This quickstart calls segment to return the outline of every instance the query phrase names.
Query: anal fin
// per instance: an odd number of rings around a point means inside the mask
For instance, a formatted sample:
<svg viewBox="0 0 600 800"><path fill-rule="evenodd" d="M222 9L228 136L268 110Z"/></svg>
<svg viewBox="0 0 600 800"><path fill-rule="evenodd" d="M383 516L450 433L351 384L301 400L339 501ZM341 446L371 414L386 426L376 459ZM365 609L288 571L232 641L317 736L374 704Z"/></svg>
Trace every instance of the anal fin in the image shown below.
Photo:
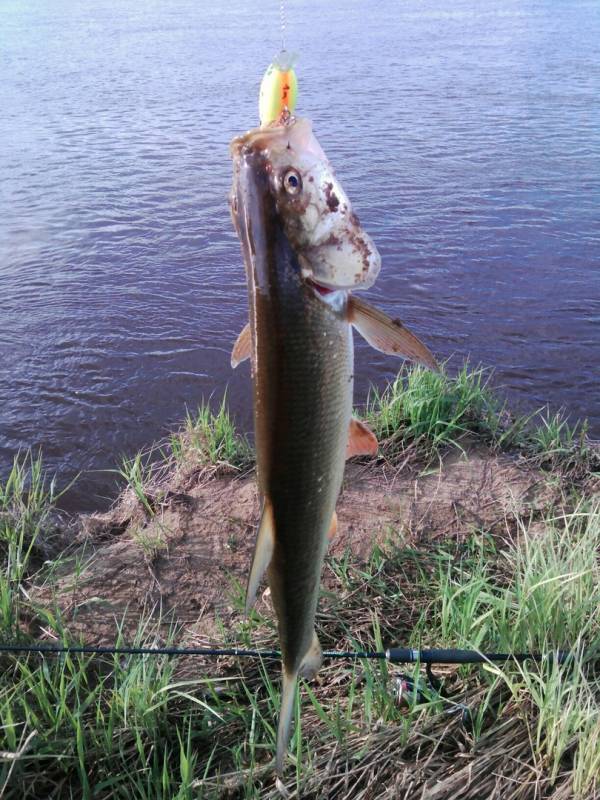
<svg viewBox="0 0 600 800"><path fill-rule="evenodd" d="M378 441L374 434L365 423L353 417L350 422L348 439L346 450L346 459L360 455L376 455L378 448Z"/></svg>
<svg viewBox="0 0 600 800"><path fill-rule="evenodd" d="M337 514L335 510L334 510L330 526L327 535L329 541L332 541L337 533L338 525Z"/></svg>
<svg viewBox="0 0 600 800"><path fill-rule="evenodd" d="M254 604L259 584L272 558L274 546L274 529L273 508L269 499L265 496L261 519L258 531L254 554L247 587L245 609L247 615Z"/></svg>
<svg viewBox="0 0 600 800"><path fill-rule="evenodd" d="M241 363L250 357L252 345L251 331L249 323L247 323L238 336L233 348L231 356L231 365L234 369Z"/></svg>
<svg viewBox="0 0 600 800"><path fill-rule="evenodd" d="M373 348L387 354L401 356L420 363L434 370L438 369L437 363L429 348L407 329L399 319L392 319L386 314L354 296L350 296L348 300L348 317L349 321Z"/></svg>

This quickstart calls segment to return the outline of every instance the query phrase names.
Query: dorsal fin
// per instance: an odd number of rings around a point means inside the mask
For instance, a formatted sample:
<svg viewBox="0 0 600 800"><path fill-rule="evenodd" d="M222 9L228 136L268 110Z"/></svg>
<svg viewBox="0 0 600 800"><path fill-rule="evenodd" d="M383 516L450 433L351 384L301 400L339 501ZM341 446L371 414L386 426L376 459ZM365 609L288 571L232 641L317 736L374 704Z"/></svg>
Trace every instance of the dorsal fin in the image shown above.
<svg viewBox="0 0 600 800"><path fill-rule="evenodd" d="M247 323L238 336L234 345L231 356L231 365L234 369L242 362L250 357L252 345L251 332L249 323Z"/></svg>

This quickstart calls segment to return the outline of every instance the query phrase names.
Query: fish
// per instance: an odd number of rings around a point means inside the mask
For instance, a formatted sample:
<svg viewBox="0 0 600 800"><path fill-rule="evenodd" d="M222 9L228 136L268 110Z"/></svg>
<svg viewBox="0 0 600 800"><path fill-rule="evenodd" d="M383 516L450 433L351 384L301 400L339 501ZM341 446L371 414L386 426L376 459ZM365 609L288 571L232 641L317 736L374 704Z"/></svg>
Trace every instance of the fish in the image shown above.
<svg viewBox="0 0 600 800"><path fill-rule="evenodd" d="M353 418L353 327L377 350L413 359L435 369L437 364L430 350L401 323L351 294L374 285L382 263L374 242L364 230L315 135L310 120L284 113L271 124L250 130L232 141L233 181L229 205L245 263L250 319L236 340L231 358L233 368L250 358L252 375L257 478L262 510L246 595L246 613L251 609L265 571L277 620L282 662L282 693L277 737L276 770L281 778L290 735L298 677L313 678L321 665L321 648L314 628L323 562L329 541L337 526L335 510L347 456L377 453L377 438L363 422Z"/></svg>

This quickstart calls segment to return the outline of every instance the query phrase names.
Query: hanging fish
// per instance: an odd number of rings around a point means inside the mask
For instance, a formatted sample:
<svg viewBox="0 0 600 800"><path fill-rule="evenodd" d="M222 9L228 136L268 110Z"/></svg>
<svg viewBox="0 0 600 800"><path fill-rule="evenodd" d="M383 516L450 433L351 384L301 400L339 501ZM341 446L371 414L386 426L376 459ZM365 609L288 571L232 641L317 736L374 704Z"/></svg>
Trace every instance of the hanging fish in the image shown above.
<svg viewBox="0 0 600 800"><path fill-rule="evenodd" d="M250 357L254 392L254 418L258 484L263 510L247 589L246 608L251 609L263 574L266 570L278 626L283 666L283 688L277 740L277 771L281 776L291 727L297 677L312 678L321 664L321 650L314 628L322 565L328 542L336 527L335 509L347 456L377 452L377 439L365 425L352 417L353 363L352 326L378 351L409 358L435 369L437 363L428 348L397 321L350 294L352 290L370 288L380 271L380 256L371 238L362 228L307 120L291 116L290 96L280 93L281 75L267 69L261 92L261 126L233 140L231 147L234 172L230 204L246 267L250 320L236 341L232 355L232 367Z"/></svg>

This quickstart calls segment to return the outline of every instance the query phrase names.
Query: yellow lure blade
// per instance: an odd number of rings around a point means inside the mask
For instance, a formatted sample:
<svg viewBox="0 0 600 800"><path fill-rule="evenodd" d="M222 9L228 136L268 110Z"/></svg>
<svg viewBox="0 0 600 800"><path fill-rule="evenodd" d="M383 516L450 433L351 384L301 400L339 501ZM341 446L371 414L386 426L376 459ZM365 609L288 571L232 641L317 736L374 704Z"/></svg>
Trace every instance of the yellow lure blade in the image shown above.
<svg viewBox="0 0 600 800"><path fill-rule="evenodd" d="M282 113L287 110L291 113L295 110L297 95L297 77L293 65L294 56L282 50L279 56L268 66L261 83L259 97L259 116L261 126L265 126L278 119Z"/></svg>

